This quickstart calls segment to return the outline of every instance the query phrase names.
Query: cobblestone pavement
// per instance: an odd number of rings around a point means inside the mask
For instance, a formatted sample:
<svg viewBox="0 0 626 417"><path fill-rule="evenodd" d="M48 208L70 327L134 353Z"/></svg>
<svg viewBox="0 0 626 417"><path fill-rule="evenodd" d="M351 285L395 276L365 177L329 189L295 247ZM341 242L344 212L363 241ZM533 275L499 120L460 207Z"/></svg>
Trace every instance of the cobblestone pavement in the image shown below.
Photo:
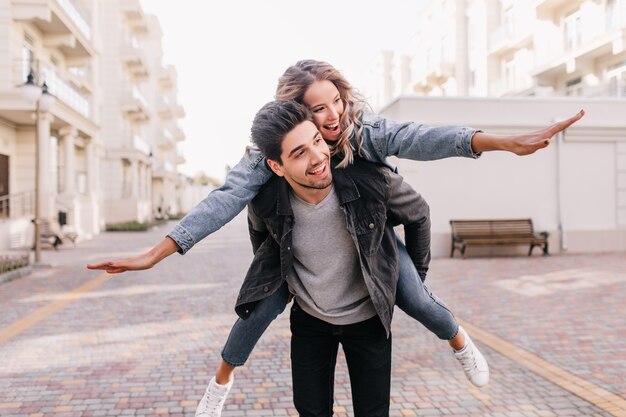
<svg viewBox="0 0 626 417"><path fill-rule="evenodd" d="M52 266L36 269L28 276L0 285L0 416L193 416L196 405L219 362L219 352L236 317L232 308L252 253L243 216L202 242L184 256L174 255L151 270L110 277L83 267L90 262L139 252L155 243L172 227L172 223L146 233L106 233L89 242L44 252L44 260ZM476 390L466 380L447 345L398 310L393 325L392 416L626 416L626 254L433 260L427 284L450 306L489 360L492 377L489 386ZM296 416L291 397L288 313L271 325L247 365L239 370L223 416ZM336 374L336 416L352 416L348 375L341 357Z"/></svg>

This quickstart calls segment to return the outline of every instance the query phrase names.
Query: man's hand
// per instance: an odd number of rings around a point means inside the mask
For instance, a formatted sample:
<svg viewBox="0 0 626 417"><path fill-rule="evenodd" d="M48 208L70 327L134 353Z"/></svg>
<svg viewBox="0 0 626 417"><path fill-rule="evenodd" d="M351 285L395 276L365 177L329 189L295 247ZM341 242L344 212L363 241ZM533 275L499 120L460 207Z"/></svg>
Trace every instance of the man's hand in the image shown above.
<svg viewBox="0 0 626 417"><path fill-rule="evenodd" d="M103 270L111 274L115 274L135 270L143 270L152 268L154 266L153 255L152 257L149 252L144 254L132 257L115 260L111 260L93 264L88 264L86 268L94 270Z"/></svg>
<svg viewBox="0 0 626 417"><path fill-rule="evenodd" d="M87 269L98 270L103 270L111 274L115 274L128 271L149 269L166 257L176 252L180 249L173 239L166 237L147 252L137 256L115 260L110 260L87 265Z"/></svg>

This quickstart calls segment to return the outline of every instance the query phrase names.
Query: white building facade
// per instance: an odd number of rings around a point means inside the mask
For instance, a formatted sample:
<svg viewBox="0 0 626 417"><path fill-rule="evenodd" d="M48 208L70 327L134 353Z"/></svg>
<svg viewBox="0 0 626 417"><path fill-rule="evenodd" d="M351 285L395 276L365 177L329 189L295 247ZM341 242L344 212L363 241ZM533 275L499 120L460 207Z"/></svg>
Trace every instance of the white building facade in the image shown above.
<svg viewBox="0 0 626 417"><path fill-rule="evenodd" d="M103 230L106 224L125 221L152 221L156 212L153 202L153 172L158 172L166 157L171 161L172 181L163 199L177 202L176 192L182 180L176 172L177 165L185 161L179 151L166 155L158 150L161 145L174 149L185 137L176 121L185 114L176 99L175 68L162 65L161 31L155 17L144 14L138 0L0 0L0 250L33 245L33 226L36 171L40 173L39 198L40 218L63 223L77 233L80 239L88 239ZM36 105L23 98L21 89L30 74L39 87L44 83L56 99L49 111L36 111ZM158 123L163 85L167 85L167 95L174 104L169 129ZM37 149L41 155L39 166L35 166ZM164 145L164 138L171 138L171 144Z"/></svg>

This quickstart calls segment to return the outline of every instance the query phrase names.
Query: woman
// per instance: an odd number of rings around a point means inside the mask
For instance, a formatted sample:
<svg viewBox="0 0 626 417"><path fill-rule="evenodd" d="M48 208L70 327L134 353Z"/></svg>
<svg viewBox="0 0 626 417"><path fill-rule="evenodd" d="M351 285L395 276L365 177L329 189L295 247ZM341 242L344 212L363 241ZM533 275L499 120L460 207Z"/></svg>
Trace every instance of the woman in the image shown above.
<svg viewBox="0 0 626 417"><path fill-rule="evenodd" d="M390 156L418 160L433 160L456 156L476 158L484 151L503 150L520 155L530 154L549 145L550 138L581 118L584 111L569 119L538 131L517 135L492 135L466 127L450 126L433 128L413 123L396 123L376 115L364 113L365 103L353 91L350 85L337 70L327 63L313 60L304 60L287 69L279 81L276 100L295 100L307 106L313 112L315 124L336 153L343 156L342 167L351 162L355 156L382 163ZM89 269L102 269L112 273L150 268L164 258L177 251L183 254L196 243L234 218L252 199L272 174L266 165L263 155L253 150L231 170L223 186L214 191L185 217L166 238L146 253L135 257L89 265ZM482 386L488 382L488 369L486 363L465 332L458 325L447 308L422 285L427 270L416 271L403 245L399 243L400 277L397 290L397 305L444 340L448 340L473 385ZM258 340L271 321L284 310L288 297L288 289L283 287L269 297L260 302L246 319L236 321L222 353L222 362L196 412L197 417L219 416L232 382L234 369L244 363Z"/></svg>

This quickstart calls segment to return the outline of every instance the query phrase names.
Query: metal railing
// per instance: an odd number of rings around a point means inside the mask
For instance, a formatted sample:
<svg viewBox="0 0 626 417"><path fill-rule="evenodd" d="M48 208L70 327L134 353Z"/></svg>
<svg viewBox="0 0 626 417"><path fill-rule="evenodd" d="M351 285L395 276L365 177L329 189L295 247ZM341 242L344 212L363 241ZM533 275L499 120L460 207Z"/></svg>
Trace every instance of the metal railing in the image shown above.
<svg viewBox="0 0 626 417"><path fill-rule="evenodd" d="M18 193L11 194L0 197L0 219L18 218L21 217L34 215L35 199L35 195L34 191L27 191Z"/></svg>
<svg viewBox="0 0 626 417"><path fill-rule="evenodd" d="M73 87L51 66L45 66L43 62L36 60L31 60L15 59L13 66L13 83L16 87L21 85L26 82L29 74L32 73L38 85L45 81L50 93L76 111L86 117L91 117L91 105L90 98L83 94Z"/></svg>

